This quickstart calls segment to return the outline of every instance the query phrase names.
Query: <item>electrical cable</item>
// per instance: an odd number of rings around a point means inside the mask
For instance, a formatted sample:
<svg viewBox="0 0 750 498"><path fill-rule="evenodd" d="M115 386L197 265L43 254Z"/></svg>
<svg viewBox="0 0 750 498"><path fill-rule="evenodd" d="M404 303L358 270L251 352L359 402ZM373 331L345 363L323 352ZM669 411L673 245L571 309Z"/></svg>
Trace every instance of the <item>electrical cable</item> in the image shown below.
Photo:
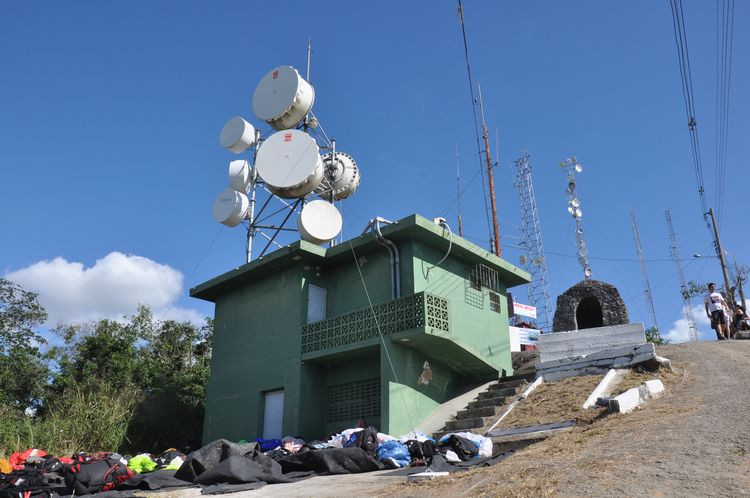
<svg viewBox="0 0 750 498"><path fill-rule="evenodd" d="M426 279L429 275L429 272L433 269L441 264L449 255L451 251L452 247L453 239L453 235L449 225L445 220L441 220L440 225L447 229L449 233L449 244L448 249L446 253L441 260L434 264L435 265L430 266L425 269L425 275Z"/></svg>

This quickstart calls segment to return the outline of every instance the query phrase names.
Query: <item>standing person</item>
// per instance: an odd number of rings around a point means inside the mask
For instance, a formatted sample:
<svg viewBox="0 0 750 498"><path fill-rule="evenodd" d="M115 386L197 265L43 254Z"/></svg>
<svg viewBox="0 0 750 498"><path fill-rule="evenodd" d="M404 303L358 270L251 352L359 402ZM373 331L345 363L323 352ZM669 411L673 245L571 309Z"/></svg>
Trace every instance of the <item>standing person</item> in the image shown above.
<svg viewBox="0 0 750 498"><path fill-rule="evenodd" d="M718 340L730 339L728 326L725 311L729 309L722 295L715 291L715 283L711 282L708 285L709 294L704 299L704 306L708 317L711 321L711 325L716 332Z"/></svg>

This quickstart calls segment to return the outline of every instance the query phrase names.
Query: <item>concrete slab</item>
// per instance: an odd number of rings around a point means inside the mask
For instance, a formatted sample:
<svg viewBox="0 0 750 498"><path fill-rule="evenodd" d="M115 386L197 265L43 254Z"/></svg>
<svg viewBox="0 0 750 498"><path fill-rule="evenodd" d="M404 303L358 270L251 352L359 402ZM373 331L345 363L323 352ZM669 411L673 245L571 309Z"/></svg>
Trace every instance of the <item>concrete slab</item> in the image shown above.
<svg viewBox="0 0 750 498"><path fill-rule="evenodd" d="M415 427L415 431L430 435L437 432L444 427L445 423L455 417L457 413L463 409L481 393L488 390L489 386L496 382L492 381L470 390L450 400L443 403L432 411L424 420ZM393 435L398 437L401 435Z"/></svg>
<svg viewBox="0 0 750 498"><path fill-rule="evenodd" d="M599 351L626 346L632 346L645 343L645 330L642 323L629 324L544 334L539 335L540 361L542 363L565 358L585 356Z"/></svg>

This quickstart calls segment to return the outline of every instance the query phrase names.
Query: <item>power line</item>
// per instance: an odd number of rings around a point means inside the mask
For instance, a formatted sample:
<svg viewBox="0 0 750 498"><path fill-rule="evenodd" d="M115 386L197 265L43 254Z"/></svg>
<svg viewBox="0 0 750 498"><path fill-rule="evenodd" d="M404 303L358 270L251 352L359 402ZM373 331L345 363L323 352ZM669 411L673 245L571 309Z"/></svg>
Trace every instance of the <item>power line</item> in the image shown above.
<svg viewBox="0 0 750 498"><path fill-rule="evenodd" d="M729 96L731 83L732 52L734 8L734 0L722 0L717 3L716 21L717 41L716 84L716 107L715 111L716 121L716 139L715 158L716 164L715 179L716 183L715 188L716 196L717 216L720 226L723 213L723 205L726 180L726 159L729 122Z"/></svg>
<svg viewBox="0 0 750 498"><path fill-rule="evenodd" d="M672 14L673 26L682 86L684 104L688 122L694 171L698 188L699 202L706 226L710 229L707 217L703 168L697 130L697 124L695 108L688 46L682 4L682 0L669 0Z"/></svg>

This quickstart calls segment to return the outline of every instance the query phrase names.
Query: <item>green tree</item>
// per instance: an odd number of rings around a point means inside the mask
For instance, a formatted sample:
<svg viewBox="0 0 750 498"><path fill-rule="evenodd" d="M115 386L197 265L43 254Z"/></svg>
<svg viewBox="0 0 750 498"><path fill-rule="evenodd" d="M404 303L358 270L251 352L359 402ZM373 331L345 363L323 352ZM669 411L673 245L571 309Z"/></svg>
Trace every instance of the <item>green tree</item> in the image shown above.
<svg viewBox="0 0 750 498"><path fill-rule="evenodd" d="M37 300L37 294L25 290L17 284L0 276L0 404L21 412L30 407L38 406L43 396L49 372L40 349L47 342L33 329L47 320L47 314Z"/></svg>
<svg viewBox="0 0 750 498"><path fill-rule="evenodd" d="M663 339L660 335L659 329L656 327L651 327L645 330L647 342L651 343L655 345L664 345L669 344L670 341L666 339Z"/></svg>

